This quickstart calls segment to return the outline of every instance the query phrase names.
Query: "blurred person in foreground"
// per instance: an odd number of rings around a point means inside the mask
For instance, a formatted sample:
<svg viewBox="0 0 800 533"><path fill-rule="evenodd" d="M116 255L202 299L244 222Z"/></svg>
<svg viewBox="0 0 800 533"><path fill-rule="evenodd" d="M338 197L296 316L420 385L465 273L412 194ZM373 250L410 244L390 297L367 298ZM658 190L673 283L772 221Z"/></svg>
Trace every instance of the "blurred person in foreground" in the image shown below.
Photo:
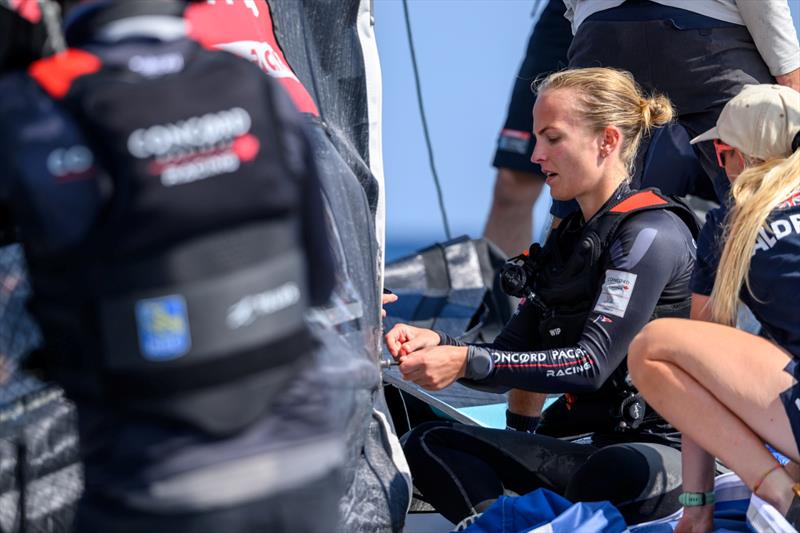
<svg viewBox="0 0 800 533"><path fill-rule="evenodd" d="M5 235L16 237L24 247L33 293L29 309L43 331L44 348L30 356L29 365L62 387L78 408L85 483L75 526L76 531L157 532L304 530L327 531L337 522L344 445L327 412L327 392L301 376L313 373L318 346L303 317L309 306L326 303L334 282L315 165L300 117L280 87L249 62L226 53L206 50L186 36L185 1L86 1L66 10L67 50L31 63L10 65L0 78L0 136L5 167L0 177L0 205ZM0 17L14 27L26 27L11 10L0 8Z"/></svg>

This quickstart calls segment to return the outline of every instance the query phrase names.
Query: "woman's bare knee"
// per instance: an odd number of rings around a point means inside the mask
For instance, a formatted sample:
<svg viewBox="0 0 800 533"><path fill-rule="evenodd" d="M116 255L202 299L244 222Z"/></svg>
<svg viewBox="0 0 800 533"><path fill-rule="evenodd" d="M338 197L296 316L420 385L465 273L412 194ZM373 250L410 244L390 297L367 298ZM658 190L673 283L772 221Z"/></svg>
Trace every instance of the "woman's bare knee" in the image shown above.
<svg viewBox="0 0 800 533"><path fill-rule="evenodd" d="M674 335L674 333L670 333L673 329L668 322L670 319L660 319L649 323L635 336L629 347L629 362L635 361L640 362L645 359L652 358L668 346L665 340L667 335Z"/></svg>
<svg viewBox="0 0 800 533"><path fill-rule="evenodd" d="M651 362L664 359L670 352L670 340L675 338L677 325L675 319L660 319L649 323L638 333L629 346L628 357L628 365L631 378L635 383L640 383L649 379L652 367Z"/></svg>

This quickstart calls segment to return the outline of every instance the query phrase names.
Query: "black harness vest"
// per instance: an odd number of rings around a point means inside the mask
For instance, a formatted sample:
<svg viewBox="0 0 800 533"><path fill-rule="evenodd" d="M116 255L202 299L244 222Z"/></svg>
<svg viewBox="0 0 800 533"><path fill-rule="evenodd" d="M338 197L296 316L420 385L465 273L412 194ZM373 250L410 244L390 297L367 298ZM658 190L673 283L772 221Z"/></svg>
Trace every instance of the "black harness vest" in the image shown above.
<svg viewBox="0 0 800 533"><path fill-rule="evenodd" d="M543 307L543 319L540 324L543 348L552 348L574 344L579 340L584 322L590 311L604 273L602 269L617 230L624 221L635 214L650 210L665 209L675 213L687 225L695 239L699 232L699 224L691 210L680 201L663 195L656 189L647 189L639 191L627 191L616 201L607 204L584 225L580 210L565 218L549 239L536 260L538 265L534 291ZM687 317L691 301L687 298L678 302L659 302L654 311L652 318L675 316Z"/></svg>
<svg viewBox="0 0 800 533"><path fill-rule="evenodd" d="M634 214L657 209L666 209L676 214L687 226L695 239L699 232L699 223L690 209L679 200L662 195L657 189L646 189L638 191L625 191L614 201L609 202L585 225L579 210L563 220L539 252L531 251L531 258L536 264L536 276L533 285L534 302L540 309L539 335L543 349L575 345L579 339L603 279L606 257L620 225ZM638 426L644 414L644 406L627 378L627 365L624 361L595 395L613 401L615 414L622 419L621 429ZM673 317L688 318L691 304L690 296L677 301L659 301L650 319Z"/></svg>
<svg viewBox="0 0 800 533"><path fill-rule="evenodd" d="M287 159L271 81L244 60L227 54L203 50L194 42L182 40L156 46L116 44L102 58L79 49L35 63L29 71L50 96L64 105L81 128L107 174L105 207L79 243L57 252L28 253L34 296L31 309L41 326L46 346L39 364L75 398L111 404L126 410L177 420L217 435L238 431L265 413L273 399L308 360L314 345L303 319L308 294L305 257L300 233L303 178Z"/></svg>

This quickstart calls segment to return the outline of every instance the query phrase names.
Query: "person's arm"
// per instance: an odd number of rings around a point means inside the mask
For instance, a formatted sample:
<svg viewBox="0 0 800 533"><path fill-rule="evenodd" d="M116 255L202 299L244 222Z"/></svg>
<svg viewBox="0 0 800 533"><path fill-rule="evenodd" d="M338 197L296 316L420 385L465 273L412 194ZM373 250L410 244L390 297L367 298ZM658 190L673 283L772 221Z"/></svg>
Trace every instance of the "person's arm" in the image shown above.
<svg viewBox="0 0 800 533"><path fill-rule="evenodd" d="M721 207L709 212L704 225L697 240L696 262L691 281L692 299L690 318L694 320L711 321L710 296L714 284L719 257L720 242L725 209ZM715 458L687 436L682 435L682 468L683 490L687 492L708 492L714 489L714 478ZM714 505L686 507L684 513L675 529L677 533L709 532L713 527Z"/></svg>
<svg viewBox="0 0 800 533"><path fill-rule="evenodd" d="M715 461L714 456L705 451L701 446L684 434L681 438L681 464L684 492L709 492L714 490L714 475ZM683 515L675 530L679 532L704 531L711 531L714 521L714 505L703 505L701 506L684 508ZM708 321L712 318L708 305L709 297L703 294L692 293L692 302L691 319Z"/></svg>
<svg viewBox="0 0 800 533"><path fill-rule="evenodd" d="M425 387L437 389L448 385L457 378L465 377L480 386L516 388L538 392L576 392L597 390L621 363L633 338L649 319L668 282L677 276L688 276L694 254L688 230L675 216L662 212L651 212L638 215L628 220L620 230L607 256L604 282L598 291L593 308L586 319L581 337L575 345L543 350L538 349L538 312L532 304L522 301L518 310L495 341L489 345L437 346L417 351L403 358L400 369L407 378ZM674 294L676 302L686 295Z"/></svg>
<svg viewBox="0 0 800 533"><path fill-rule="evenodd" d="M705 493L714 490L715 459L687 435L683 435L681 452L682 460L682 469L683 491ZM684 508L684 513L675 530L677 532L710 531L713 527L713 520L714 504L709 505ZM690 318L694 320L710 321L709 297L705 294L693 293Z"/></svg>
<svg viewBox="0 0 800 533"><path fill-rule="evenodd" d="M737 0L737 8L760 54L769 68L771 74L782 84L787 85L797 90L800 89L800 49L787 0Z"/></svg>
<svg viewBox="0 0 800 533"><path fill-rule="evenodd" d="M711 321L710 299L709 295L693 292L691 305L690 320Z"/></svg>
<svg viewBox="0 0 800 533"><path fill-rule="evenodd" d="M779 75L775 76L776 80L778 84L786 86L800 92L800 68L798 68L784 75Z"/></svg>
<svg viewBox="0 0 800 533"><path fill-rule="evenodd" d="M683 434L681 455L682 461L682 484L684 492L708 493L714 490L715 458L709 454L689 437ZM713 527L714 504L709 505L685 507L683 515L675 529L678 533L700 532L711 531Z"/></svg>
<svg viewBox="0 0 800 533"><path fill-rule="evenodd" d="M0 170L0 230L6 240L14 241L23 237L39 251L56 251L74 245L88 232L107 201L110 179L100 166L88 140L76 122L59 106L54 106L51 98L23 71L0 76L0 145L2 152ZM77 169L73 156L80 149ZM30 126L37 124L48 124L46 128Z"/></svg>
<svg viewBox="0 0 800 533"><path fill-rule="evenodd" d="M442 332L416 327L401 323L394 326L385 336L385 342L390 353L399 363L399 369L404 378L430 390L438 390L447 386L457 379L463 378L463 384L481 389L499 393L505 392L511 387L499 387L488 384L473 382L473 378L485 376L487 370L491 365L491 359L482 352L470 353L470 346ZM472 345L478 347L501 346L505 349L516 349L523 350L538 343L537 324L539 314L537 309L524 300L521 300L515 313L492 344Z"/></svg>

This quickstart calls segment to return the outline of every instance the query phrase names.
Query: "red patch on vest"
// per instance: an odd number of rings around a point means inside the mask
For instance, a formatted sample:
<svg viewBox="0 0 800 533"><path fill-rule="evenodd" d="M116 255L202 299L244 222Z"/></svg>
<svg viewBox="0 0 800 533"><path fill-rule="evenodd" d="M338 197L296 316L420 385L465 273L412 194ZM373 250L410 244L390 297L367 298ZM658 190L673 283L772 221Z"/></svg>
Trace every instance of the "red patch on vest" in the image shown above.
<svg viewBox="0 0 800 533"><path fill-rule="evenodd" d="M62 53L36 61L30 66L28 72L31 77L36 80L43 89L55 99L62 99L69 91L74 81L79 77L97 72L102 67L102 62L97 56L78 49L69 49Z"/></svg>
<svg viewBox="0 0 800 533"><path fill-rule="evenodd" d="M664 205L668 204L668 201L651 191L645 191L634 194L612 208L609 212L616 213L627 213L639 209L659 205Z"/></svg>

